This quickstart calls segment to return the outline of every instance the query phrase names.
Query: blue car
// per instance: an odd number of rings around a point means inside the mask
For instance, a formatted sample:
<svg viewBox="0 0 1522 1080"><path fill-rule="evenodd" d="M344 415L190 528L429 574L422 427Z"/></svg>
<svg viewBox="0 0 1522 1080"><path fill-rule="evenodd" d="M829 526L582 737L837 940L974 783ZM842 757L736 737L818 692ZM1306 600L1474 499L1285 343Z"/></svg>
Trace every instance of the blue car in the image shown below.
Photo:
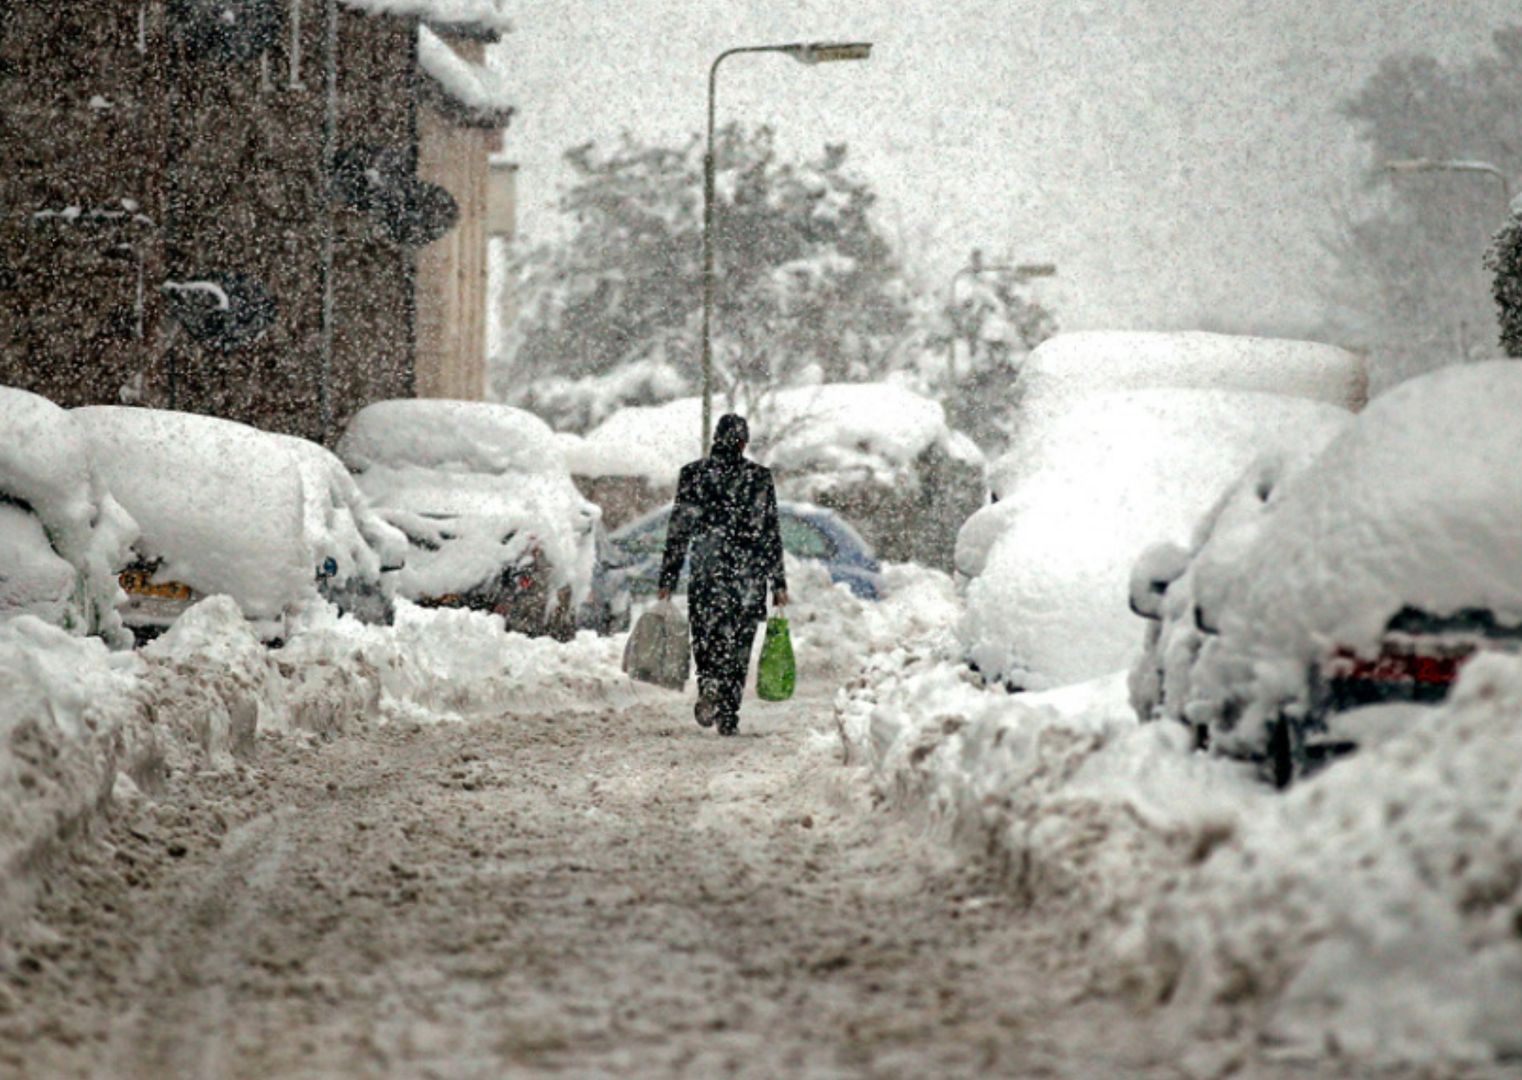
<svg viewBox="0 0 1522 1080"><path fill-rule="evenodd" d="M883 596L880 565L867 542L835 512L805 503L779 502L779 524L784 550L793 557L823 562L833 582L844 583L858 597L875 601ZM614 581L636 601L651 597L658 591L658 580L671 508L668 506L631 522L609 536L609 559L598 569L610 584ZM679 589L685 589L686 566Z"/></svg>

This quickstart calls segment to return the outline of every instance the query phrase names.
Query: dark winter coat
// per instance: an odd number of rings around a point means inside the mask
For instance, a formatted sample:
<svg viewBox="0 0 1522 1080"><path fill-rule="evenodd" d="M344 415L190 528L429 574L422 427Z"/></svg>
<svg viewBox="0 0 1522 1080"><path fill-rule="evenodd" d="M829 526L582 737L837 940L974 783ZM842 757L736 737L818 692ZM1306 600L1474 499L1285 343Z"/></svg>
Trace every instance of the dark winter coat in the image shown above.
<svg viewBox="0 0 1522 1080"><path fill-rule="evenodd" d="M661 589L676 589L684 560L690 557L688 599L696 621L700 610L722 618L760 621L766 617L766 589L770 586L774 593L786 589L775 485L770 470L743 457L739 449L716 442L712 455L685 465L681 471L668 532L659 583Z"/></svg>

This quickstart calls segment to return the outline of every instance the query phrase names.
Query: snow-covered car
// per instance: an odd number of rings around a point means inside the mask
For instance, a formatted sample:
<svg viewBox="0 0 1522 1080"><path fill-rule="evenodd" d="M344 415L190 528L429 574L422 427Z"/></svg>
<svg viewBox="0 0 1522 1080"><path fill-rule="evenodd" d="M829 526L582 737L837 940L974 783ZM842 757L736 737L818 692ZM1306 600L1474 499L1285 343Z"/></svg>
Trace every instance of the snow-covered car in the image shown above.
<svg viewBox="0 0 1522 1080"><path fill-rule="evenodd" d="M113 644L126 644L128 639L117 609L122 598L115 575L129 557L129 546L137 533L135 523L108 490L92 463L88 444L69 413L44 398L21 390L0 386L0 620L28 614L78 634L97 634Z"/></svg>
<svg viewBox="0 0 1522 1080"><path fill-rule="evenodd" d="M493 403L419 399L382 401L365 407L352 418L336 449L381 517L404 533L409 545L406 564L398 576L398 593L423 606L467 608L501 614L509 630L566 638L575 633L578 613L591 591L600 510L577 492L554 435L542 420L520 409Z"/></svg>
<svg viewBox="0 0 1522 1080"><path fill-rule="evenodd" d="M341 460L332 452L314 442L294 436L273 435L295 455L302 477L305 532L314 544L314 560L319 567L318 592L341 610L369 623L389 625L394 621L395 578L405 565L408 544L405 535L382 518L367 501Z"/></svg>
<svg viewBox="0 0 1522 1080"><path fill-rule="evenodd" d="M780 501L778 505L779 529L785 554L823 564L832 582L846 585L856 597L878 601L883 595L881 567L871 547L850 524L833 511L806 503ZM671 509L667 506L626 525L610 537L612 577L616 585L636 601L643 601L656 594ZM686 566L678 590L685 590Z"/></svg>
<svg viewBox="0 0 1522 1080"><path fill-rule="evenodd" d="M92 406L73 410L72 416L88 440L97 469L140 527L132 562L119 576L129 600L123 617L139 641L156 636L202 597L219 594L230 595L263 640L284 639L289 620L325 596L342 610L365 620L384 621L390 609L377 552L356 540L360 531L336 486L321 448L224 419L172 411L120 406Z"/></svg>
<svg viewBox="0 0 1522 1080"><path fill-rule="evenodd" d="M1216 752L1256 761L1280 785L1375 733L1392 711L1361 710L1366 705L1436 701L1444 696L1464 663L1478 651L1522 651L1522 390L1522 366L1501 361L1446 368L1400 385L1377 399L1303 468L1262 466L1246 476L1201 525L1190 551L1155 549L1136 566L1131 597L1139 613L1154 621L1132 676L1133 703L1144 718L1163 716L1185 721Z"/></svg>
<svg viewBox="0 0 1522 1080"><path fill-rule="evenodd" d="M1010 451L994 465L990 476L996 501L967 520L958 536L957 570L967 578L966 612L957 630L968 662L987 680L1014 690L1042 690L1095 678L1130 667L1137 648L1136 622L1126 603L1131 569L1143 551L1162 540L1182 545L1201 516L1253 458L1315 438L1344 424L1350 413L1334 405L1280 394L1204 389L1146 389L1079 397L1050 412L1031 413Z"/></svg>

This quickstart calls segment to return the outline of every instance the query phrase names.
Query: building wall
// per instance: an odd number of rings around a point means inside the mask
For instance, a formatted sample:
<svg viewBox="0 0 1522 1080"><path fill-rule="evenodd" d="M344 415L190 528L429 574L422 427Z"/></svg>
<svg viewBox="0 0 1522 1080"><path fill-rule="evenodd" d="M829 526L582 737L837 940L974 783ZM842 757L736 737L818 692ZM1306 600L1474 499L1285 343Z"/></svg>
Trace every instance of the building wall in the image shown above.
<svg viewBox="0 0 1522 1080"><path fill-rule="evenodd" d="M428 107L419 111L419 177L444 186L454 197L460 210L456 228L418 252L416 394L421 397L481 400L486 392L485 359L488 282L487 259L487 229L489 210L489 155L498 147L500 132L462 125ZM485 59L482 42L456 39L447 42L464 58L480 64Z"/></svg>
<svg viewBox="0 0 1522 1080"><path fill-rule="evenodd" d="M166 0L51 0L47 4L0 0L0 256L0 383L32 389L66 406L127 401L217 415L332 442L348 415L368 401L412 392L414 254L385 236L374 220L352 209L330 209L326 174L328 15L337 17L335 150L360 143L394 149L415 163L416 117L415 30L411 20L373 17L333 6L333 0L281 0L279 32L263 57L244 61L194 55L169 24ZM233 271L260 282L274 298L277 317L258 341L224 352L197 341L170 314L162 283L200 280ZM324 298L332 286L331 333L325 333ZM332 222L331 274L325 240Z"/></svg>

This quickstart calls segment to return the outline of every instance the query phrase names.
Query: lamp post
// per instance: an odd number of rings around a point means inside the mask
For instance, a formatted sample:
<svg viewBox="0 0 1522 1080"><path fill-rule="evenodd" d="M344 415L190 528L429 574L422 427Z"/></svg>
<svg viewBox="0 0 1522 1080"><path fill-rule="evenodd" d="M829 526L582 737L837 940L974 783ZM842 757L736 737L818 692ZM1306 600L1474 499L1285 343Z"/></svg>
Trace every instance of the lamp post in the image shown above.
<svg viewBox="0 0 1522 1080"><path fill-rule="evenodd" d="M996 265L986 265L982 263L980 249L973 249L968 265L956 270L949 281L949 308L956 308L956 285L963 277L976 275L986 272L998 272L1011 275L1021 284L1036 278L1056 276L1057 270L1054 263L1031 263ZM955 351L958 338L952 337L950 344L950 351L948 359L948 377L955 382Z"/></svg>
<svg viewBox="0 0 1522 1080"><path fill-rule="evenodd" d="M1499 167L1487 161L1453 159L1441 160L1414 158L1388 161L1383 167L1385 171L1395 173L1453 172L1486 174L1495 177L1499 181L1506 204L1510 207L1513 197L1510 177Z"/></svg>
<svg viewBox="0 0 1522 1080"><path fill-rule="evenodd" d="M703 262L703 308L701 362L702 390L702 445L705 455L710 447L712 427L712 354L711 329L715 287L713 239L715 172L714 140L715 124L716 80L719 66L726 57L742 53L772 52L785 54L800 63L810 65L826 62L868 59L873 44L864 42L814 42L735 47L721 52L712 63L709 74L707 104L707 135L704 167Z"/></svg>

